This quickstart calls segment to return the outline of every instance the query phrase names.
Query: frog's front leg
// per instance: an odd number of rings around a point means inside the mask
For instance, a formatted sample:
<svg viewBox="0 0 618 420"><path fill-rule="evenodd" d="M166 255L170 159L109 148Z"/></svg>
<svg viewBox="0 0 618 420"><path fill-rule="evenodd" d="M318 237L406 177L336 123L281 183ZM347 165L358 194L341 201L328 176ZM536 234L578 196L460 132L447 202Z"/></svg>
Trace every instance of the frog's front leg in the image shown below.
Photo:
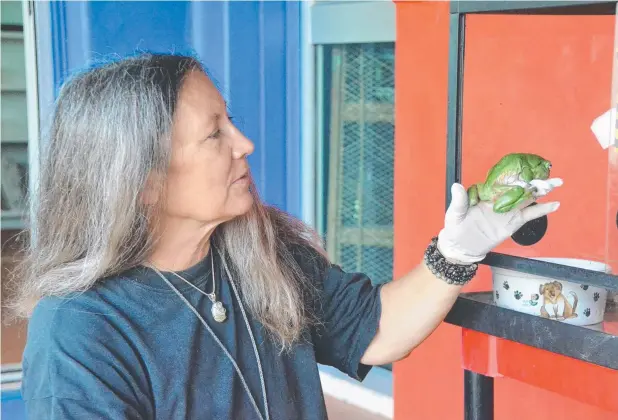
<svg viewBox="0 0 618 420"><path fill-rule="evenodd" d="M505 186L501 187L493 187L495 188L499 188L504 191L494 202L493 209L496 213L506 213L516 208L523 202L532 198L532 191L520 186Z"/></svg>
<svg viewBox="0 0 618 420"><path fill-rule="evenodd" d="M525 166L522 170L520 175L524 182L529 183L534 179L534 174L533 172L529 166Z"/></svg>
<svg viewBox="0 0 618 420"><path fill-rule="evenodd" d="M467 192L468 196L469 204L470 207L475 206L481 200L480 196L479 191L480 184L475 184L468 188Z"/></svg>

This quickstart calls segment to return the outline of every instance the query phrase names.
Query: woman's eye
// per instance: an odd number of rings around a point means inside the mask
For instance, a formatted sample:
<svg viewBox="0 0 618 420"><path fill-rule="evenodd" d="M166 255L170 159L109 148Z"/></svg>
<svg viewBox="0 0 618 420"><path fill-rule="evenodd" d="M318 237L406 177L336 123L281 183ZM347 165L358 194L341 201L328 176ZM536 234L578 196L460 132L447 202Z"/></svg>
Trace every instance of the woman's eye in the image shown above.
<svg viewBox="0 0 618 420"><path fill-rule="evenodd" d="M217 139L221 137L223 133L222 132L221 128L217 128L213 133L208 136L206 140L211 139ZM230 124L232 124L232 117L228 117Z"/></svg>

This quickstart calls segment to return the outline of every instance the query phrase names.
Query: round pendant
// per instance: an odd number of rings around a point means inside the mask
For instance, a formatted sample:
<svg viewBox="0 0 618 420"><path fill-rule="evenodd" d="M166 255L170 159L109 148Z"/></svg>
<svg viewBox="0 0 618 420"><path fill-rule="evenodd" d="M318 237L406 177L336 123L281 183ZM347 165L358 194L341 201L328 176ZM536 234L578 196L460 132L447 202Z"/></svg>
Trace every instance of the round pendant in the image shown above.
<svg viewBox="0 0 618 420"><path fill-rule="evenodd" d="M226 319L226 310L221 302L217 301L215 301L211 309L212 315L215 321L220 323L225 321Z"/></svg>

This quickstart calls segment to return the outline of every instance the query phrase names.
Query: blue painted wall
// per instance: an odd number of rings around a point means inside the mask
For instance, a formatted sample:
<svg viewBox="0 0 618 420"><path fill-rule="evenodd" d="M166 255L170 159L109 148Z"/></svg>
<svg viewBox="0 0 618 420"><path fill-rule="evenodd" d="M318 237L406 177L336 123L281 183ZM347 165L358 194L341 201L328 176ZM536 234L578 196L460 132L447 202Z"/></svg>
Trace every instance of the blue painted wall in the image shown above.
<svg viewBox="0 0 618 420"><path fill-rule="evenodd" d="M180 1L98 1L90 2L68 1L51 1L44 8L36 2L38 36L50 36L49 51L38 51L38 61L52 60L53 82L40 78L40 89L53 89L54 93L65 78L73 72L88 66L91 61L114 55L123 56L141 50L148 51L194 53L203 62L229 104L230 112L246 135L256 143L256 151L249 159L260 193L266 201L300 217L301 206L300 183L301 166L300 151L300 92L301 4L294 1L267 1L235 2L205 1L192 2Z"/></svg>
<svg viewBox="0 0 618 420"><path fill-rule="evenodd" d="M21 398L21 394L20 390L11 390L7 391L1 391L0 410L0 418L11 420L19 420L26 419L26 414L24 402Z"/></svg>

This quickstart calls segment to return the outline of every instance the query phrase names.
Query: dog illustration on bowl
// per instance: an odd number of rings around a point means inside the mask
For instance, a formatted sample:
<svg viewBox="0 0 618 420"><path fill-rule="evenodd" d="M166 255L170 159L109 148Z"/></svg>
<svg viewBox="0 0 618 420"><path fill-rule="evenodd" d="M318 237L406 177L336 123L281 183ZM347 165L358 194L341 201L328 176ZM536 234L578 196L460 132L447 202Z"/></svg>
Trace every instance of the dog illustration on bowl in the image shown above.
<svg viewBox="0 0 618 420"><path fill-rule="evenodd" d="M552 319L561 320L576 318L578 315L576 311L577 309L578 299L577 294L571 291L569 294L572 298L571 302L562 291L563 288L561 283L557 281L542 284L539 288L539 293L542 298L542 304L540 308L541 317Z"/></svg>

